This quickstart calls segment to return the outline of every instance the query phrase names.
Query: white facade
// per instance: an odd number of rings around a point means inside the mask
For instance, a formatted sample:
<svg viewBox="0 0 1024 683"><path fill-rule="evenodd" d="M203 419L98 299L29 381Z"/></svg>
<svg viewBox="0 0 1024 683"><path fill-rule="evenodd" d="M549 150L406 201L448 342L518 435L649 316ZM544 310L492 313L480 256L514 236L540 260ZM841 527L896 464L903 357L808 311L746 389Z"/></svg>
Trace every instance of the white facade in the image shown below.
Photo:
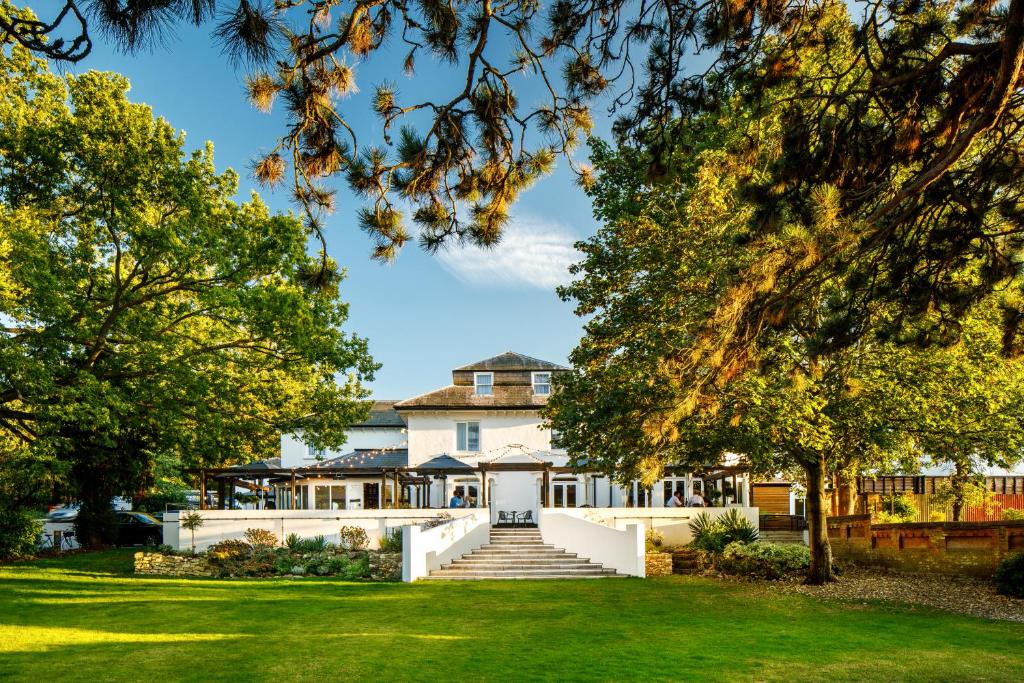
<svg viewBox="0 0 1024 683"><path fill-rule="evenodd" d="M405 445L407 429L391 427L384 428L370 427L356 427L346 431L346 441L340 449L326 450L318 457L307 444L301 440L301 432L281 434L281 468L293 468L313 466L322 461L334 458L357 449L380 449Z"/></svg>
<svg viewBox="0 0 1024 683"><path fill-rule="evenodd" d="M537 411L406 411L404 415L408 423L407 441L410 468L445 453L470 465L482 459L487 460L501 456L511 448L520 451L564 454L564 451L551 450L551 430L541 426L543 422ZM479 424L479 448L474 451L457 449L456 426L458 422L474 422Z"/></svg>

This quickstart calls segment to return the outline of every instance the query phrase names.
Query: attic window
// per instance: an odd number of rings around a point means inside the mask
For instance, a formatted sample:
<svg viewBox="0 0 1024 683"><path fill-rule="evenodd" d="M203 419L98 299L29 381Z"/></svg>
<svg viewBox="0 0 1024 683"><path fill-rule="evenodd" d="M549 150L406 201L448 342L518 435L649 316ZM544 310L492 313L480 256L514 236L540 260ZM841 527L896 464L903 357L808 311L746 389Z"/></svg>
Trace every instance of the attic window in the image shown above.
<svg viewBox="0 0 1024 683"><path fill-rule="evenodd" d="M551 372L534 372L532 375L532 383L534 395L549 395L551 392Z"/></svg>
<svg viewBox="0 0 1024 683"><path fill-rule="evenodd" d="M475 395L493 395L493 373L487 372L478 372L474 374Z"/></svg>

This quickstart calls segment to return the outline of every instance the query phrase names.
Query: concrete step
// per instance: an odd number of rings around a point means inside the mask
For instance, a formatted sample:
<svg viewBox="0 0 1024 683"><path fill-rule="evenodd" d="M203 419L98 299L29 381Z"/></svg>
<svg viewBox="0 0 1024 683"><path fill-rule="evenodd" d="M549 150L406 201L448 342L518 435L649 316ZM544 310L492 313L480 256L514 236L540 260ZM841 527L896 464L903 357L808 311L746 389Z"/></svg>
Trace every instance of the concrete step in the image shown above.
<svg viewBox="0 0 1024 683"><path fill-rule="evenodd" d="M468 560L454 560L446 565L442 566L442 569L455 567L472 569L481 568L513 568L517 567L554 568L573 568L597 566L582 560L521 560L517 559L497 561L470 559Z"/></svg>
<svg viewBox="0 0 1024 683"><path fill-rule="evenodd" d="M485 569L477 570L455 569L442 569L431 572L430 577L447 577L452 578L457 577L507 578L557 576L571 578L586 576L613 576L617 574L613 571L601 568L589 569L529 569L518 568L514 569Z"/></svg>
<svg viewBox="0 0 1024 683"><path fill-rule="evenodd" d="M473 581L496 580L588 580L626 578L626 575L621 574L593 575L526 575L492 576L440 575L432 574L423 578L427 580L450 581Z"/></svg>

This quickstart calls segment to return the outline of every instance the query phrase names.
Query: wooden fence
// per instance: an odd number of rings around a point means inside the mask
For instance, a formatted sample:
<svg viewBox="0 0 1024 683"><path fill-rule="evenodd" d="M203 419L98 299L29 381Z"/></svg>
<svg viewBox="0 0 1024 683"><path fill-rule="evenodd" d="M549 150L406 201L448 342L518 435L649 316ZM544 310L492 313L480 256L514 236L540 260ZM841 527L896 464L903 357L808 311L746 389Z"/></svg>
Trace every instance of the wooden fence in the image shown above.
<svg viewBox="0 0 1024 683"><path fill-rule="evenodd" d="M1024 511L1024 493L1016 494L1006 494L996 493L991 496L988 506L966 506L962 513L960 521L970 522L993 521L999 521L1003 519L1003 509L1014 509ZM937 505L932 503L930 494L913 494L908 491L904 493L913 500L918 512L916 522L927 522L932 521L931 516L933 512L941 513L946 521L953 521L952 505ZM868 509L874 511L884 510L884 506L879 495L869 495L868 500Z"/></svg>

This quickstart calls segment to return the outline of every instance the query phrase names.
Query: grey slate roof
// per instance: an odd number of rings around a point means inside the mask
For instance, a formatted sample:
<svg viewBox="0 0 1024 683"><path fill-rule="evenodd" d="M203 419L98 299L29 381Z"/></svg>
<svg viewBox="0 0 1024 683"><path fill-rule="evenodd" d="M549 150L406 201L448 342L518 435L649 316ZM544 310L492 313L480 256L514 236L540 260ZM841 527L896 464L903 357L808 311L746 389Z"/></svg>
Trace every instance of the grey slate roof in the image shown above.
<svg viewBox="0 0 1024 683"><path fill-rule="evenodd" d="M369 417L365 420L352 426L353 429L370 428L404 428L406 425L401 416L394 409L394 405L399 401L391 400L384 401L374 401Z"/></svg>
<svg viewBox="0 0 1024 683"><path fill-rule="evenodd" d="M255 461L249 463L231 466L234 469L257 470L262 469L271 470L273 469L281 469L281 457L274 457L266 459Z"/></svg>
<svg viewBox="0 0 1024 683"><path fill-rule="evenodd" d="M555 370L568 370L569 368L551 362L538 359L511 351L507 351L497 356L457 368L456 371L483 371L534 370L538 371Z"/></svg>
<svg viewBox="0 0 1024 683"><path fill-rule="evenodd" d="M408 449L404 448L399 449L357 449L349 453L319 463L316 467L329 467L333 468L348 467L355 469L372 468L383 468L406 467L408 463Z"/></svg>
<svg viewBox="0 0 1024 683"><path fill-rule="evenodd" d="M469 471L473 469L471 466L447 454L443 454L435 457L414 467L417 471L432 470L451 470L456 469Z"/></svg>

